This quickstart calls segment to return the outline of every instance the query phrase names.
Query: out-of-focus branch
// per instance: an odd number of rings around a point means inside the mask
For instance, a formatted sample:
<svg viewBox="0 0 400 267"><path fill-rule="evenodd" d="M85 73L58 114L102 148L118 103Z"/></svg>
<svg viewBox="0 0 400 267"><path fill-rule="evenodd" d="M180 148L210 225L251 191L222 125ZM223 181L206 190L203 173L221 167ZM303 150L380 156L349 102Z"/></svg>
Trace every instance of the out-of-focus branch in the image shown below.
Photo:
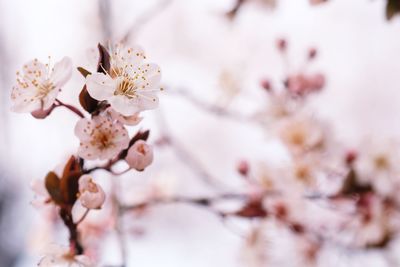
<svg viewBox="0 0 400 267"><path fill-rule="evenodd" d="M254 121L253 117L248 115L246 115L233 111L227 109L222 107L217 106L213 104L208 103L199 99L195 96L188 91L190 90L182 89L177 89L175 90L167 90L170 94L179 96L191 103L200 109L217 116L222 117L241 122L249 122Z"/></svg>
<svg viewBox="0 0 400 267"><path fill-rule="evenodd" d="M189 168L206 184L210 186L215 189L221 189L226 190L226 185L221 183L220 180L215 177L204 167L202 163L195 158L184 146L184 145L177 140L171 133L163 115L162 112L158 112L158 116L159 128L162 134L163 138L166 142L173 150L178 158Z"/></svg>
<svg viewBox="0 0 400 267"><path fill-rule="evenodd" d="M98 8L101 25L101 31L103 36L103 40L106 42L112 39L112 21L111 4L110 0L99 0L98 3Z"/></svg>
<svg viewBox="0 0 400 267"><path fill-rule="evenodd" d="M201 207L208 208L218 202L232 200L246 200L249 196L245 194L235 193L228 193L210 197L201 197L197 198L183 197L177 197L157 199L153 199L149 201L143 202L136 204L123 206L121 207L123 212L138 210L143 209L147 207L160 205L167 204L176 204L176 203L192 205ZM222 214L224 213L219 213Z"/></svg>
<svg viewBox="0 0 400 267"><path fill-rule="evenodd" d="M164 10L171 4L173 0L161 0L151 8L142 14L138 17L136 19L131 25L128 29L128 30L125 34L122 39L122 42L127 43L131 39L133 35L137 33L140 29L142 27L150 21L158 14L162 12Z"/></svg>
<svg viewBox="0 0 400 267"><path fill-rule="evenodd" d="M120 249L121 257L121 267L126 267L127 265L127 252L125 236L124 231L123 219L123 215L120 200L119 202L118 195L120 191L121 193L121 188L119 182L121 182L117 179L113 179L112 188L112 196L111 196L113 207L115 214L115 231L117 235Z"/></svg>

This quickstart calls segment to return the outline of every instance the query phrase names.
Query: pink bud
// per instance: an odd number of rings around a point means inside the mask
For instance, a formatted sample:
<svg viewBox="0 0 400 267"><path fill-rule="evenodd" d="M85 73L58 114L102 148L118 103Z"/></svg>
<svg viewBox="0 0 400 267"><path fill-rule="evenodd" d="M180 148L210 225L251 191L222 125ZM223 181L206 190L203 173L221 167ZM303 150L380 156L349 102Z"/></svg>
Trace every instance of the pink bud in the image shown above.
<svg viewBox="0 0 400 267"><path fill-rule="evenodd" d="M103 190L99 185L94 182L93 181L92 177L88 175L84 175L80 177L79 182L79 199L82 205L83 206L89 209L100 209L103 204L105 200L105 194Z"/></svg>
<svg viewBox="0 0 400 267"><path fill-rule="evenodd" d="M51 106L51 107L45 110L41 109L36 110L32 112L31 113L32 116L37 119L43 119L47 117L52 112L54 108L54 106Z"/></svg>
<svg viewBox="0 0 400 267"><path fill-rule="evenodd" d="M243 176L247 176L249 171L249 165L247 161L241 160L243 161L240 161L237 167L237 171Z"/></svg>
<svg viewBox="0 0 400 267"><path fill-rule="evenodd" d="M139 171L142 171L153 162L153 154L152 147L148 145L145 141L141 140L139 140L134 143L134 145L129 148L127 155L125 159L131 168L133 168Z"/></svg>
<svg viewBox="0 0 400 267"><path fill-rule="evenodd" d="M280 52L285 52L287 48L287 41L285 39L281 38L277 40L277 47Z"/></svg>
<svg viewBox="0 0 400 267"><path fill-rule="evenodd" d="M270 81L267 79L263 79L260 84L261 84L262 88L266 90L267 91L271 91L272 89L272 87Z"/></svg>
<svg viewBox="0 0 400 267"><path fill-rule="evenodd" d="M329 0L309 0L310 4L312 5L316 5L324 3L325 3Z"/></svg>
<svg viewBox="0 0 400 267"><path fill-rule="evenodd" d="M308 53L308 57L310 60L314 59L317 55L317 49L315 48L310 48Z"/></svg>
<svg viewBox="0 0 400 267"><path fill-rule="evenodd" d="M322 89L325 85L325 76L321 74L317 73L319 74L315 74L309 77L308 76L309 86L311 91L318 91Z"/></svg>
<svg viewBox="0 0 400 267"><path fill-rule="evenodd" d="M357 158L357 152L355 150L351 150L349 151L348 151L345 157L345 162L349 165L353 163Z"/></svg>

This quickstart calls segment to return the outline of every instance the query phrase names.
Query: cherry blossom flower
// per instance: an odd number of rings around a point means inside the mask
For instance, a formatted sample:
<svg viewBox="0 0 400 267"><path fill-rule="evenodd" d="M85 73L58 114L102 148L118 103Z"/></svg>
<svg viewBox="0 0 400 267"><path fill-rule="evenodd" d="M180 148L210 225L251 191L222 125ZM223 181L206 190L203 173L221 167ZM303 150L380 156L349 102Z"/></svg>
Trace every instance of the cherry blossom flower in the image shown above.
<svg viewBox="0 0 400 267"><path fill-rule="evenodd" d="M294 117L289 118L283 122L279 128L279 133L280 137L283 142L287 147L292 154L297 155L308 152L321 150L326 149L328 144L329 136L326 126L322 124L317 120L306 116L299 115Z"/></svg>
<svg viewBox="0 0 400 267"><path fill-rule="evenodd" d="M356 168L359 180L364 183L370 183L379 194L388 195L399 189L400 185L400 167L398 163L400 161L399 144L391 141L387 142L370 141L370 140L361 146L362 147L358 154L358 158L355 162L355 168Z"/></svg>
<svg viewBox="0 0 400 267"><path fill-rule="evenodd" d="M304 96L313 92L319 91L320 90L324 87L325 83L325 77L321 74L317 73L312 75L300 74L290 76L287 80L287 87L289 91L293 94L300 96Z"/></svg>
<svg viewBox="0 0 400 267"><path fill-rule="evenodd" d="M57 62L51 70L49 64L44 64L36 59L33 60L24 65L22 72L17 72L17 83L12 90L11 97L13 104L12 110L16 112L31 112L39 110L47 110L52 106L61 88L70 78L72 69L72 63L69 57L64 57L61 61Z"/></svg>
<svg viewBox="0 0 400 267"><path fill-rule="evenodd" d="M377 245L381 243L395 230L398 219L398 215L394 214L394 210L383 201L380 197L373 194L365 194L358 204L358 210L357 217L350 218L350 227L354 232L356 238L354 238L355 245L360 247ZM397 231L399 230L397 225Z"/></svg>
<svg viewBox="0 0 400 267"><path fill-rule="evenodd" d="M113 121L110 117L98 115L100 116L94 116L91 120L87 119L81 119L76 125L75 130L75 134L80 140L80 146L78 150L78 155L83 158L90 160L99 159L101 160L110 159L116 156L122 150L127 148L129 144L129 138L127 130L124 127L119 121Z"/></svg>
<svg viewBox="0 0 400 267"><path fill-rule="evenodd" d="M92 262L90 258L84 255L76 255L72 253L69 249L56 245L52 245L48 250L46 254L40 261L38 264L39 267L93 267L95 266Z"/></svg>
<svg viewBox="0 0 400 267"><path fill-rule="evenodd" d="M143 118L142 117L141 118L139 113L135 113L135 114L129 116L125 116L115 111L113 108L110 107L105 110L105 113L110 116L113 120L116 120L125 125L132 126L134 126L138 124L142 121Z"/></svg>
<svg viewBox="0 0 400 267"><path fill-rule="evenodd" d="M111 67L109 73L105 74L101 73L95 73L87 76L86 81L87 89L90 95L94 98L101 101L106 100L110 103L113 109L127 117L141 111L156 108L158 105L158 97L154 94L160 90L159 85L161 74L160 68L156 65L151 63L145 63L142 61L146 58L142 49L137 47L131 48L126 48L118 45L110 50L110 59Z"/></svg>
<svg viewBox="0 0 400 267"><path fill-rule="evenodd" d="M139 171L143 170L152 163L153 159L153 154L152 147L148 145L145 141L141 140L137 140L133 146L129 148L128 153L125 159L131 168L133 168Z"/></svg>
<svg viewBox="0 0 400 267"><path fill-rule="evenodd" d="M103 204L105 200L105 194L103 190L100 185L96 184L93 180L91 176L87 175L84 175L80 177L79 182L79 200L83 206L89 209L100 209Z"/></svg>
<svg viewBox="0 0 400 267"><path fill-rule="evenodd" d="M45 187L44 181L40 179L35 179L31 182L31 186L30 184L32 190L35 194L34 198L31 202L31 203L34 207L39 208L43 206L48 203L51 199L49 194L46 188Z"/></svg>

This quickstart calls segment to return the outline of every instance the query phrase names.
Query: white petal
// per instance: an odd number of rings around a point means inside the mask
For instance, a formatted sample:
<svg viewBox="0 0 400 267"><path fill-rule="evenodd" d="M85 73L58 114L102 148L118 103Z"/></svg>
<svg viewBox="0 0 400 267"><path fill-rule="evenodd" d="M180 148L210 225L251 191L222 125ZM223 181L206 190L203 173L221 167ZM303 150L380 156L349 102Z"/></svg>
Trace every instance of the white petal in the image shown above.
<svg viewBox="0 0 400 267"><path fill-rule="evenodd" d="M92 130L93 124L89 119L84 119L86 118L79 120L76 124L74 131L76 136L82 141L85 141L90 139L90 135Z"/></svg>
<svg viewBox="0 0 400 267"><path fill-rule="evenodd" d="M83 206L81 202L80 201L76 201L73 206L71 212L73 220L74 223L78 222L84 215L87 210L87 208Z"/></svg>
<svg viewBox="0 0 400 267"><path fill-rule="evenodd" d="M48 77L48 68L41 62L36 59L31 61L30 61L23 66L23 74L24 72L23 78L27 81L37 80L39 83L47 79Z"/></svg>
<svg viewBox="0 0 400 267"><path fill-rule="evenodd" d="M47 109L51 107L55 101L57 96L58 96L59 92L60 92L58 88L56 88L51 91L43 98L42 99L42 109L46 110Z"/></svg>
<svg viewBox="0 0 400 267"><path fill-rule="evenodd" d="M64 57L63 59L55 64L54 69L52 73L50 78L53 83L57 88L61 88L70 78L72 73L72 62L70 58L68 57Z"/></svg>
<svg viewBox="0 0 400 267"><path fill-rule="evenodd" d="M137 98L130 99L124 96L120 95L116 95L109 99L109 101L113 109L125 116L130 116L140 111L141 111L136 103L138 101L132 100Z"/></svg>
<svg viewBox="0 0 400 267"><path fill-rule="evenodd" d="M158 87L161 79L161 72L159 66L155 64L142 64L141 66L135 69L136 73L140 74L137 76L136 83L139 89L141 90L143 89L154 88Z"/></svg>
<svg viewBox="0 0 400 267"><path fill-rule="evenodd" d="M89 92L90 96L97 100L106 100L113 96L113 94L115 90L117 81L112 79L111 77L102 73L93 73L95 74L88 75L86 79L86 83L88 92Z"/></svg>
<svg viewBox="0 0 400 267"><path fill-rule="evenodd" d="M138 95L139 95L137 99L138 99L137 105L138 105L140 111L154 109L158 107L159 101L158 97L153 93L147 92L146 91L140 92L139 90Z"/></svg>
<svg viewBox="0 0 400 267"><path fill-rule="evenodd" d="M24 88L18 86L14 87L12 93L12 97L13 105L11 109L15 112L32 112L36 110L41 108L41 101L40 99L36 97L36 88L32 87Z"/></svg>

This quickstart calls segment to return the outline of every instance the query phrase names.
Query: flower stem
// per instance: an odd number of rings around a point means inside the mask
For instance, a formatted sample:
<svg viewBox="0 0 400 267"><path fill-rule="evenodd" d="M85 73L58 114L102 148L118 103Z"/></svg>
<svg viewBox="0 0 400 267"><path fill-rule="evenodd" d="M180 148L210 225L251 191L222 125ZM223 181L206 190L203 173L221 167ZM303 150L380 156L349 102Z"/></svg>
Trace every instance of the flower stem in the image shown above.
<svg viewBox="0 0 400 267"><path fill-rule="evenodd" d="M62 106L68 109L77 115L82 118L86 118L85 117L81 111L77 108L76 107L69 104L66 104L57 99L56 98L56 102L57 106Z"/></svg>

